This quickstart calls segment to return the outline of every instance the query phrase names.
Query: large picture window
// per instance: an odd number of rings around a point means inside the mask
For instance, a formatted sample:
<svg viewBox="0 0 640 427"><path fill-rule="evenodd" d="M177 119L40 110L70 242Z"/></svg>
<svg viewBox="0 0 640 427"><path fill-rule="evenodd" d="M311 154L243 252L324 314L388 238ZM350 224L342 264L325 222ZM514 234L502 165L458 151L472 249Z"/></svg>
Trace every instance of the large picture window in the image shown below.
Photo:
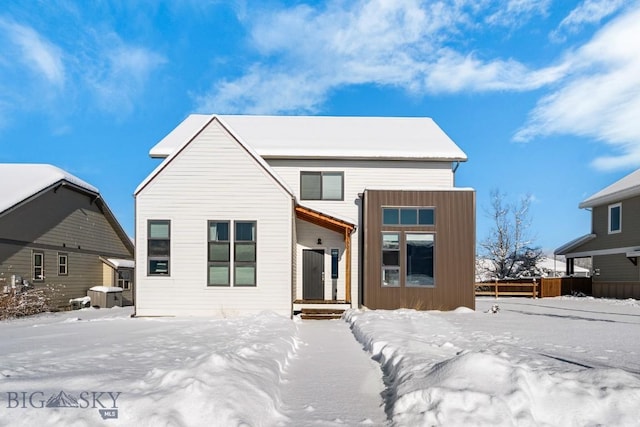
<svg viewBox="0 0 640 427"><path fill-rule="evenodd" d="M250 221L235 221L234 262L234 286L256 286L256 222Z"/></svg>
<svg viewBox="0 0 640 427"><path fill-rule="evenodd" d="M230 286L230 244L229 221L209 221L208 226L208 282L208 286Z"/></svg>
<svg viewBox="0 0 640 427"><path fill-rule="evenodd" d="M420 234L406 233L406 286L434 286L434 234Z"/></svg>
<svg viewBox="0 0 640 427"><path fill-rule="evenodd" d="M148 275L161 275L168 276L170 273L170 220L148 220L148 245L147 249L148 263Z"/></svg>
<svg viewBox="0 0 640 427"><path fill-rule="evenodd" d="M344 200L344 190L343 186L344 176L343 172L301 172L301 200Z"/></svg>
<svg viewBox="0 0 640 427"><path fill-rule="evenodd" d="M608 232L609 234L621 232L622 216L622 206L620 202L615 204L609 205L608 210Z"/></svg>
<svg viewBox="0 0 640 427"><path fill-rule="evenodd" d="M382 286L389 287L395 287L400 286L400 237L399 233L384 233L382 236Z"/></svg>

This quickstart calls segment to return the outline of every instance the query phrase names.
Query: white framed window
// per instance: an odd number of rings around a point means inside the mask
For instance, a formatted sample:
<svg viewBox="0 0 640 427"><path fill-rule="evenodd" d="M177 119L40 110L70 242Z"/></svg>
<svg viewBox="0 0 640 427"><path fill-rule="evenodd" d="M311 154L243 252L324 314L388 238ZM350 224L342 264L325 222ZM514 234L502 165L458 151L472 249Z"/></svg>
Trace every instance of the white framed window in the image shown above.
<svg viewBox="0 0 640 427"><path fill-rule="evenodd" d="M32 251L32 263L33 281L44 281L45 278L44 273L44 252L40 251Z"/></svg>
<svg viewBox="0 0 640 427"><path fill-rule="evenodd" d="M335 200L339 201L344 200L344 172L314 172L302 171L300 174L300 192L302 200Z"/></svg>
<svg viewBox="0 0 640 427"><path fill-rule="evenodd" d="M68 254L64 253L58 253L58 276L67 276L68 274Z"/></svg>
<svg viewBox="0 0 640 427"><path fill-rule="evenodd" d="M117 272L118 279L117 280L117 286L123 289L124 290L130 290L131 288L132 274L132 270L128 269L118 269Z"/></svg>
<svg viewBox="0 0 640 427"><path fill-rule="evenodd" d="M620 233L622 230L622 203L617 203L608 206L608 234Z"/></svg>
<svg viewBox="0 0 640 427"><path fill-rule="evenodd" d="M148 220L148 250L147 254L148 258L148 276L154 276L158 275L165 276L170 276L170 220Z"/></svg>

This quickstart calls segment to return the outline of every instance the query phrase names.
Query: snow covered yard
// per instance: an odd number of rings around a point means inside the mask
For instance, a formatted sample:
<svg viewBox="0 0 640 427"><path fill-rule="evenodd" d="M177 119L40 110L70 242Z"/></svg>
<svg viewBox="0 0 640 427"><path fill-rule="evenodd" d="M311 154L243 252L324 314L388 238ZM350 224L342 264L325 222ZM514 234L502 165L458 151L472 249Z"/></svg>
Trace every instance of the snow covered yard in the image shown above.
<svg viewBox="0 0 640 427"><path fill-rule="evenodd" d="M640 426L640 302L633 300L619 301L578 298L529 299L525 298L477 299L477 310L460 309L453 312L418 312L410 310L382 311L350 311L347 316L355 335L383 366L387 384L386 411L393 424L401 426L426 425L465 426L475 425L534 426ZM489 309L497 304L499 310L495 314Z"/></svg>
<svg viewBox="0 0 640 427"><path fill-rule="evenodd" d="M349 310L346 323L339 321L293 321L270 313L234 319L130 318L131 309L92 309L37 316L0 323L0 426L64 425L69 426L170 426L431 425L577 426L600 425L633 426L640 424L640 302L573 298L529 299L523 298L477 299L477 312L462 308L454 312L378 311ZM494 315L489 309L496 303L500 308ZM360 344L349 334L349 325Z"/></svg>

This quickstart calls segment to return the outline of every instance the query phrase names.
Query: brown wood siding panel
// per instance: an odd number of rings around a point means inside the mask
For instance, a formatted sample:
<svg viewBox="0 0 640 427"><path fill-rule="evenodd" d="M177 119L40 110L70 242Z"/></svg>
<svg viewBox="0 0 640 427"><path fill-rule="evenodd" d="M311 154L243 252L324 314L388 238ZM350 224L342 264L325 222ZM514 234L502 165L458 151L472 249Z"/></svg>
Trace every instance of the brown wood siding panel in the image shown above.
<svg viewBox="0 0 640 427"><path fill-rule="evenodd" d="M404 307L422 309L450 310L462 306L475 308L474 283L475 249L475 193L471 191L378 191L367 190L364 195L365 214L364 234L363 301L364 305L373 309L392 309ZM435 287L381 287L381 231L410 231L433 232L435 236ZM435 207L435 226L382 226L382 206L398 206ZM401 260L401 276L404 276L404 262Z"/></svg>
<svg viewBox="0 0 640 427"><path fill-rule="evenodd" d="M628 299L626 298L640 299L640 282L597 282L593 281L593 296L601 298L611 298Z"/></svg>

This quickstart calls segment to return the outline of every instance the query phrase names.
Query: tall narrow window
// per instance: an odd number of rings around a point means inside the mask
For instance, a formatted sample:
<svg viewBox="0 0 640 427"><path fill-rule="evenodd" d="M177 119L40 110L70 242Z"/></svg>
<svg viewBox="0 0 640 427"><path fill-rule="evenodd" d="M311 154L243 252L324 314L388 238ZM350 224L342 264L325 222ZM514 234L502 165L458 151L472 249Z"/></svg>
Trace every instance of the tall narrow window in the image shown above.
<svg viewBox="0 0 640 427"><path fill-rule="evenodd" d="M384 233L382 236L382 286L389 287L395 287L400 286L400 248L399 233Z"/></svg>
<svg viewBox="0 0 640 427"><path fill-rule="evenodd" d="M33 275L33 281L42 281L45 279L44 272L44 253L39 251L34 251L32 255Z"/></svg>
<svg viewBox="0 0 640 427"><path fill-rule="evenodd" d="M208 286L230 286L230 258L229 221L209 221L208 226Z"/></svg>
<svg viewBox="0 0 640 427"><path fill-rule="evenodd" d="M434 234L412 234L406 233L406 286L434 286Z"/></svg>
<svg viewBox="0 0 640 427"><path fill-rule="evenodd" d="M343 186L344 176L343 172L301 172L301 200L344 200L344 190Z"/></svg>
<svg viewBox="0 0 640 427"><path fill-rule="evenodd" d="M620 202L615 204L609 205L608 209L609 213L608 218L608 232L609 234L621 232L622 211L621 213L622 206Z"/></svg>
<svg viewBox="0 0 640 427"><path fill-rule="evenodd" d="M123 289L124 290L130 290L131 288L132 270L128 269L120 269L118 270L117 271L117 286Z"/></svg>
<svg viewBox="0 0 640 427"><path fill-rule="evenodd" d="M235 228L234 251L234 286L256 286L256 222L250 221L235 221Z"/></svg>
<svg viewBox="0 0 640 427"><path fill-rule="evenodd" d="M170 261L170 220L148 220L148 275L163 275L168 276L170 273L169 267Z"/></svg>
<svg viewBox="0 0 640 427"><path fill-rule="evenodd" d="M330 254L331 252L331 278L334 279L338 279L339 259L339 249L331 249Z"/></svg>
<svg viewBox="0 0 640 427"><path fill-rule="evenodd" d="M58 276L64 276L68 275L68 254L64 253L58 253Z"/></svg>

